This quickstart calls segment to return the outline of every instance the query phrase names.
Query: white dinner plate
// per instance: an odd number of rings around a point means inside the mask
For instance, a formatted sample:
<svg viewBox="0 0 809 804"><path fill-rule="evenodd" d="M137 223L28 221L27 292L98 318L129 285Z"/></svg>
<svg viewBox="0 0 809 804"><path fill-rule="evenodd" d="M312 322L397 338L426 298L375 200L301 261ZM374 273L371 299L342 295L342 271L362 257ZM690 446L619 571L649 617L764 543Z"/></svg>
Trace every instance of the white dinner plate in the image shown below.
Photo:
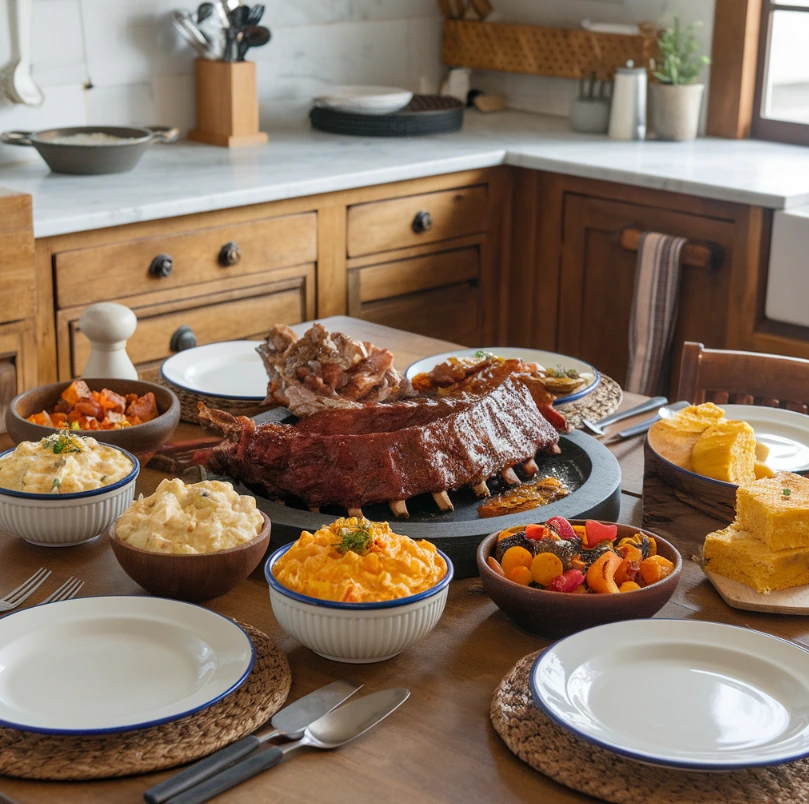
<svg viewBox="0 0 809 804"><path fill-rule="evenodd" d="M720 771L779 764L809 755L809 652L788 641L753 630L716 623L687 620L651 619L619 622L592 628L561 640L544 651L531 669L530 686L536 705L563 728L606 749L641 762L690 770Z"/></svg>
<svg viewBox="0 0 809 804"><path fill-rule="evenodd" d="M175 720L209 706L239 687L247 679L254 662L254 648L246 633L231 620L198 606L162 598L127 596L81 598L29 608L11 614L0 620L0 724L13 728L54 734L94 734L133 730Z"/></svg>
<svg viewBox="0 0 809 804"><path fill-rule="evenodd" d="M768 447L770 452L765 464L776 471L804 472L809 470L809 415L783 409L752 405L722 404L720 408L725 411L725 418L729 420L741 420L750 424L754 429L757 440ZM661 409L660 414L662 418L669 418L667 407Z"/></svg>
<svg viewBox="0 0 809 804"><path fill-rule="evenodd" d="M261 342L243 340L214 343L182 351L165 360L161 368L162 376L176 386L202 395L261 402L265 399L268 380L264 365L256 350Z"/></svg>
<svg viewBox="0 0 809 804"><path fill-rule="evenodd" d="M412 380L415 375L430 371L437 365L452 357L466 357L473 356L480 351L490 352L505 359L521 359L527 362L535 362L547 369L561 367L567 369L574 369L580 373L592 375L592 380L584 388L566 396L555 398L554 405L560 405L580 399L593 391L600 382L600 374L593 366L579 359L553 352L526 348L506 347L486 347L455 350L430 356L411 364L405 372L407 378Z"/></svg>
<svg viewBox="0 0 809 804"><path fill-rule="evenodd" d="M405 107L411 100L413 96L412 91L394 87L354 85L333 87L314 98L315 105L349 113L372 115L383 115L397 111Z"/></svg>

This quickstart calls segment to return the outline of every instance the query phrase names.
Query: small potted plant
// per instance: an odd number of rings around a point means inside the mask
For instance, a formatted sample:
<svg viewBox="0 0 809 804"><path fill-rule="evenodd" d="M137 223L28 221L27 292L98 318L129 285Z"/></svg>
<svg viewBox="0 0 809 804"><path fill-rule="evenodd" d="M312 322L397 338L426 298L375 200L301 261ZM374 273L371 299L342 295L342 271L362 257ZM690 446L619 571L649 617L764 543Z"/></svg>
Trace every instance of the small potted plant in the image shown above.
<svg viewBox="0 0 809 804"><path fill-rule="evenodd" d="M662 31L658 41L661 58L659 69L653 72L659 83L651 84L651 104L652 124L659 139L683 141L695 139L697 135L700 109L704 91L704 84L696 83L704 66L710 64L710 59L704 55L698 55L699 47L695 32L700 23L694 23L683 29L680 24L679 14L675 13L672 27Z"/></svg>

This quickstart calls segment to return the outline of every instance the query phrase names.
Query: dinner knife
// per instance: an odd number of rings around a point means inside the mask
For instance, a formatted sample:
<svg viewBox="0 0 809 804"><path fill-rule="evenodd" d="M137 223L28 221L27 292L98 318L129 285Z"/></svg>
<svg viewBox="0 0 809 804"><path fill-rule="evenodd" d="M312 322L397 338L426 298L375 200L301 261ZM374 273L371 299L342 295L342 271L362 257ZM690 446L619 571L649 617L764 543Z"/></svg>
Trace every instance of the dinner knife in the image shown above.
<svg viewBox="0 0 809 804"><path fill-rule="evenodd" d="M143 793L147 804L160 804L227 768L265 742L280 736L293 740L301 738L306 727L334 709L353 695L362 685L346 680L337 680L303 697L277 712L271 719L272 731L250 735L206 757Z"/></svg>
<svg viewBox="0 0 809 804"><path fill-rule="evenodd" d="M328 750L340 747L363 734L389 715L405 702L411 693L406 688L393 688L370 694L348 703L323 716L306 728L299 740L279 746L273 746L233 765L220 773L170 800L168 804L203 804L209 800L276 765L283 760L288 753L305 746Z"/></svg>
<svg viewBox="0 0 809 804"><path fill-rule="evenodd" d="M639 423L624 429L617 434L618 438L623 439L629 438L646 433L651 428L654 423L661 420L661 415L656 415Z"/></svg>

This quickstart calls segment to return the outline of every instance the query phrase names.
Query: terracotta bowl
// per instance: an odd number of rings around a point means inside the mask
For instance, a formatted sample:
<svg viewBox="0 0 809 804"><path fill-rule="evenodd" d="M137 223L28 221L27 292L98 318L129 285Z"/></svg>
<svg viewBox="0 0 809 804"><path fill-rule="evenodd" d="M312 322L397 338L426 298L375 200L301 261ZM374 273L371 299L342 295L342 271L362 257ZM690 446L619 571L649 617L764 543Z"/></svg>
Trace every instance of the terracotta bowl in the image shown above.
<svg viewBox="0 0 809 804"><path fill-rule="evenodd" d="M500 576L487 565L487 557L494 556L497 533L490 534L480 545L477 552L477 561L480 577L489 596L522 630L549 639L556 639L587 628L621 620L650 618L666 604L673 594L681 574L682 562L679 552L668 542L655 534L639 528L618 524L618 540L636 533L644 533L656 539L658 553L675 564L671 575L659 582L635 591L616 594L583 594L560 593L519 585ZM584 524L584 520L570 520L574 524Z"/></svg>
<svg viewBox="0 0 809 804"><path fill-rule="evenodd" d="M160 415L151 421L138 425L118 430L87 431L82 434L91 436L100 442L112 444L139 455L154 451L171 437L179 421L180 415L180 403L175 394L164 386L144 381L100 378L85 380L91 390L100 391L106 388L122 395L133 393L142 395L150 391L154 393ZM37 441L56 432L56 428L30 423L26 417L45 410L52 411L62 392L70 385L68 381L38 387L15 397L10 404L6 418L8 434L16 444L25 441Z"/></svg>
<svg viewBox="0 0 809 804"><path fill-rule="evenodd" d="M158 553L139 549L117 539L115 535L115 522L108 528L107 532L114 554L129 577L153 595L191 602L201 602L223 595L229 591L240 581L248 577L262 561L270 542L271 524L269 518L262 512L264 527L254 540L237 547L208 554L182 555Z"/></svg>

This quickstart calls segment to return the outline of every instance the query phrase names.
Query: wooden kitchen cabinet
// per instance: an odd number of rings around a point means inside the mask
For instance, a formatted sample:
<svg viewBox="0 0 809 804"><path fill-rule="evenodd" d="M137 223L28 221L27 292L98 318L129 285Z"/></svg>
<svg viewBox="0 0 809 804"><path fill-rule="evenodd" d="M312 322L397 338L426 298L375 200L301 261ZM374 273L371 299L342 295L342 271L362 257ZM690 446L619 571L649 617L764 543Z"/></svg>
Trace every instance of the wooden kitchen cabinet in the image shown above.
<svg viewBox="0 0 809 804"><path fill-rule="evenodd" d="M8 404L15 395L35 383L37 366L34 319L36 304L33 230L32 225L32 206L30 196L0 189L0 432L5 431L5 416Z"/></svg>
<svg viewBox="0 0 809 804"><path fill-rule="evenodd" d="M628 335L635 278L637 254L621 247L620 232L628 228L682 236L712 248L712 261L707 268L682 266L672 366L675 373L683 340L700 341L711 347L747 348L746 323L756 302L750 288L758 274L762 249L767 241L770 213L756 208L662 192L635 189L609 183L537 173L516 188L515 207L521 194L531 200L525 207L534 218L532 234L521 263L516 256L519 245L515 238L513 246L516 261L510 296L518 303L510 331L511 342L554 350L582 358L623 384L626 378L628 358Z"/></svg>

